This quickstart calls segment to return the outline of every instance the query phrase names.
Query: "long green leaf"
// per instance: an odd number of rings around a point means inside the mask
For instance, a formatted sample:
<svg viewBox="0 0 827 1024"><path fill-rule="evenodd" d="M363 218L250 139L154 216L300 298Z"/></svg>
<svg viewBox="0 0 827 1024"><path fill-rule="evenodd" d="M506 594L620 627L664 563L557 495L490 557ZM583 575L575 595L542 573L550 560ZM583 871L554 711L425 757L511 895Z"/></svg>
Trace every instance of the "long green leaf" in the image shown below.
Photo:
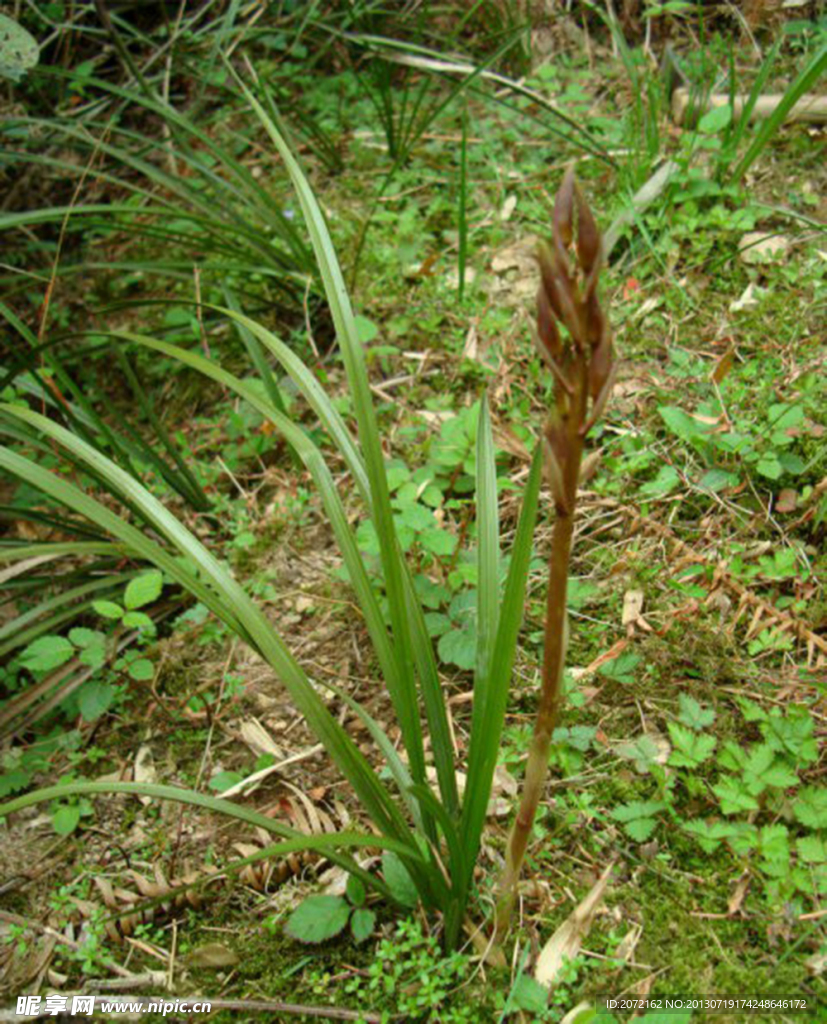
<svg viewBox="0 0 827 1024"><path fill-rule="evenodd" d="M313 477L347 568L350 580L355 590L386 682L396 711L405 710L401 690L404 683L399 676L399 667L384 621L380 605L369 578L344 508L331 474L318 448L304 432L250 386L200 354L163 342L118 330L112 336L139 344L173 358L234 391L274 424L297 453Z"/></svg>
<svg viewBox="0 0 827 1024"><path fill-rule="evenodd" d="M283 838L286 842L271 846L255 855L253 859L285 856L290 853L311 850L323 853L331 860L338 863L371 887L392 895L380 881L365 871L352 858L339 855L337 850L349 848L379 848L392 851L405 858L407 862L423 862L418 852L413 853L408 845L386 836L378 836L349 832L319 835L305 835L262 814L226 799L166 785L132 782L82 782L67 780L62 784L33 791L0 805L0 819L39 803L75 796L125 794L175 802L193 806L240 821Z"/></svg>
<svg viewBox="0 0 827 1024"><path fill-rule="evenodd" d="M383 455L363 352L345 283L321 209L298 163L267 112L248 89L241 83L241 88L285 163L305 218L333 319L352 396L360 443L368 475L374 523L378 539L400 678L404 681L401 693L403 704L398 711L400 728L415 782L425 783L424 745L417 704L413 657L403 580L402 557L395 531Z"/></svg>
<svg viewBox="0 0 827 1024"><path fill-rule="evenodd" d="M131 549L169 573L256 648L277 673L310 727L349 781L371 817L385 833L413 845L413 838L399 811L356 746L329 711L268 620L228 571L143 487L98 452L46 418L23 408L4 406L0 410L39 429L99 473L117 495L130 501L152 527L172 544L195 567L200 579L140 532L71 485L7 449L0 449L0 465L89 518L128 544ZM418 878L422 898L428 899L428 879Z"/></svg>
<svg viewBox="0 0 827 1024"><path fill-rule="evenodd" d="M472 722L472 733L485 718L493 650L499 620L499 533L497 483L494 444L487 399L483 399L478 421L476 455L477 555L478 575L477 598L477 641Z"/></svg>
<svg viewBox="0 0 827 1024"><path fill-rule="evenodd" d="M537 513L542 464L541 446L537 445L523 499L523 505L511 554L511 559L490 668L490 677L484 715L476 722L470 740L466 787L462 810L461 840L472 865L478 850L498 755L518 636L524 613L525 590L532 550Z"/></svg>
<svg viewBox="0 0 827 1024"><path fill-rule="evenodd" d="M827 44L824 44L814 55L787 89L778 105L769 117L763 121L747 151L732 171L731 177L735 180L741 179L752 164L762 153L785 120L789 112L802 97L815 86L818 81L827 71Z"/></svg>
<svg viewBox="0 0 827 1024"><path fill-rule="evenodd" d="M759 97L763 91L775 63L781 47L783 37L779 37L762 63L737 122L727 143L727 147L732 153L736 153L747 131L751 115ZM733 90L735 84L733 75Z"/></svg>

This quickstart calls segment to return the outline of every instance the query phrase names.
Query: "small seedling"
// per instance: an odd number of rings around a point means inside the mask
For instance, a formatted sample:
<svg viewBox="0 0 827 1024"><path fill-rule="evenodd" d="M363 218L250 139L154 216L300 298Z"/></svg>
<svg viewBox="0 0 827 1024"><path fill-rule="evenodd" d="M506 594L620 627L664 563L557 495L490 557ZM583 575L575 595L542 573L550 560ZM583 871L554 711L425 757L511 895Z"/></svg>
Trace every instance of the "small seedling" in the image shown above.
<svg viewBox="0 0 827 1024"><path fill-rule="evenodd" d="M365 887L359 879L349 876L345 896L325 895L313 895L304 900L291 915L285 926L285 933L301 943L316 944L327 941L341 934L349 924L353 939L358 943L366 941L374 931L376 920L376 913L365 905L367 896Z"/></svg>

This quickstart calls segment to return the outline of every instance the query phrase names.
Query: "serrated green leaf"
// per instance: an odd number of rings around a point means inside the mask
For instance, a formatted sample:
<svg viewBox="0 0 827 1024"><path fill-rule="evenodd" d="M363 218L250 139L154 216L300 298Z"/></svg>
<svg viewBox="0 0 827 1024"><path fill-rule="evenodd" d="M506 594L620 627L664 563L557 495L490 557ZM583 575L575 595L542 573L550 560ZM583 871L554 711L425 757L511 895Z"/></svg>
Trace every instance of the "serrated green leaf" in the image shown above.
<svg viewBox="0 0 827 1024"><path fill-rule="evenodd" d="M351 909L346 900L340 897L329 895L315 895L304 900L291 915L285 926L285 932L292 938L303 943L315 944L329 940L342 932L347 925L350 918Z"/></svg>
<svg viewBox="0 0 827 1024"><path fill-rule="evenodd" d="M698 481L698 486L716 493L729 487L735 486L739 481L739 477L735 474L719 469L711 469L704 473Z"/></svg>
<svg viewBox="0 0 827 1024"><path fill-rule="evenodd" d="M758 809L758 803L754 798L745 788L741 780L728 777L711 787L719 800L722 812L728 815Z"/></svg>
<svg viewBox="0 0 827 1024"><path fill-rule="evenodd" d="M83 664L95 669L102 667L106 660L106 649L103 644L98 646L91 646L81 650L79 657L79 661Z"/></svg>
<svg viewBox="0 0 827 1024"><path fill-rule="evenodd" d="M353 937L357 944L365 941L372 935L375 928L376 918L375 912L369 909L362 907L358 907L353 912L350 921L351 930Z"/></svg>
<svg viewBox="0 0 827 1024"><path fill-rule="evenodd" d="M637 819L648 818L664 809L665 805L662 801L632 801L615 808L612 812L612 817L623 824Z"/></svg>
<svg viewBox="0 0 827 1024"><path fill-rule="evenodd" d="M796 818L801 824L814 829L827 828L827 788L811 786L800 790L792 806L793 812Z"/></svg>
<svg viewBox="0 0 827 1024"><path fill-rule="evenodd" d="M704 708L694 697L682 691L678 696L679 708L679 721L691 728L699 731L713 724L716 716L714 710L710 708Z"/></svg>
<svg viewBox="0 0 827 1024"><path fill-rule="evenodd" d="M752 701L747 698L742 697L737 699L745 721L750 722L762 722L767 720L768 716L766 712L756 702Z"/></svg>
<svg viewBox="0 0 827 1024"><path fill-rule="evenodd" d="M796 843L797 852L800 860L809 864L820 864L827 861L827 846L824 839L814 835L799 838Z"/></svg>
<svg viewBox="0 0 827 1024"><path fill-rule="evenodd" d="M475 628L471 626L460 629L453 629L441 636L438 643L438 652L441 659L444 663L454 665L459 668L467 671L474 668L477 648Z"/></svg>
<svg viewBox="0 0 827 1024"><path fill-rule="evenodd" d="M105 634L99 631L81 627L75 627L69 631L68 637L72 644L79 648L87 648L93 646L101 646L105 644L106 640Z"/></svg>
<svg viewBox="0 0 827 1024"><path fill-rule="evenodd" d="M657 476L653 479L642 484L639 489L641 495L647 497L662 497L670 493L681 484L681 477L677 470L671 466L666 465L660 467Z"/></svg>
<svg viewBox="0 0 827 1024"><path fill-rule="evenodd" d="M775 788L789 788L796 787L800 781L798 775L787 765L781 761L776 761L762 776L763 782L768 786Z"/></svg>
<svg viewBox="0 0 827 1024"><path fill-rule="evenodd" d="M732 121L733 112L731 104L725 104L713 108L705 113L698 121L698 130L703 133L708 134L715 134L722 131L729 126Z"/></svg>
<svg viewBox="0 0 827 1024"><path fill-rule="evenodd" d="M766 478L775 481L779 479L783 474L783 467L777 458L773 456L767 456L760 459L756 465L756 471Z"/></svg>
<svg viewBox="0 0 827 1024"><path fill-rule="evenodd" d="M117 603L106 600L93 601L93 608L96 613L105 619L114 620L120 620L124 613L124 609Z"/></svg>
<svg viewBox="0 0 827 1024"><path fill-rule="evenodd" d="M132 629L138 629L145 634L153 635L157 632L155 624L151 618L143 612L137 611L127 611L123 617L122 622L125 627Z"/></svg>
<svg viewBox="0 0 827 1024"><path fill-rule="evenodd" d="M0 14L0 77L16 82L20 81L25 72L36 66L39 59L39 46L30 33L19 24L4 14Z"/></svg>
<svg viewBox="0 0 827 1024"><path fill-rule="evenodd" d="M48 672L64 664L74 656L75 649L72 643L66 638L58 636L43 636L35 640L24 649L19 656L21 662L27 670L34 672Z"/></svg>
<svg viewBox="0 0 827 1024"><path fill-rule="evenodd" d="M701 422L678 407L659 407L658 411L664 422L674 434L685 440L690 440L708 435L710 431L709 425Z"/></svg>
<svg viewBox="0 0 827 1024"><path fill-rule="evenodd" d="M713 853L730 834L730 826L718 821L713 822L697 821L693 820L682 823L684 830L694 837L704 851L708 853Z"/></svg>
<svg viewBox="0 0 827 1024"><path fill-rule="evenodd" d="M109 710L113 703L116 695L115 688L110 684L96 680L92 680L85 683L78 692L78 706L84 721L93 721Z"/></svg>
<svg viewBox="0 0 827 1024"><path fill-rule="evenodd" d="M136 577L128 584L124 594L124 602L127 610L135 610L153 602L160 596L163 588L163 574L158 571L152 571Z"/></svg>
<svg viewBox="0 0 827 1024"><path fill-rule="evenodd" d="M634 681L633 671L641 661L641 657L632 651L621 653L618 657L602 665L599 669L600 674L621 683L629 683Z"/></svg>
<svg viewBox="0 0 827 1024"><path fill-rule="evenodd" d="M152 660L145 659L138 659L130 663L127 669L128 674L134 681L147 681L153 678L155 669Z"/></svg>
<svg viewBox="0 0 827 1024"><path fill-rule="evenodd" d="M362 315L354 315L354 323L358 340L363 344L369 343L377 337L379 330L376 324L368 318Z"/></svg>
<svg viewBox="0 0 827 1024"><path fill-rule="evenodd" d="M521 1010L534 1015L542 1014L547 1008L549 997L549 991L535 979L529 975L523 973L519 975L511 990L509 997L509 1007L515 1010Z"/></svg>
<svg viewBox="0 0 827 1024"><path fill-rule="evenodd" d="M761 854L769 860L783 859L786 863L789 857L789 836L787 828L779 823L762 827L759 833L759 843Z"/></svg>
<svg viewBox="0 0 827 1024"><path fill-rule="evenodd" d="M707 735L701 735L677 723L670 722L667 727L674 746L669 759L669 764L678 767L687 767L694 768L710 757L715 748L717 741L715 736Z"/></svg>
<svg viewBox="0 0 827 1024"><path fill-rule="evenodd" d="M649 838L657 826L657 820L649 818L641 818L625 823L623 829L629 837L638 842L643 842Z"/></svg>

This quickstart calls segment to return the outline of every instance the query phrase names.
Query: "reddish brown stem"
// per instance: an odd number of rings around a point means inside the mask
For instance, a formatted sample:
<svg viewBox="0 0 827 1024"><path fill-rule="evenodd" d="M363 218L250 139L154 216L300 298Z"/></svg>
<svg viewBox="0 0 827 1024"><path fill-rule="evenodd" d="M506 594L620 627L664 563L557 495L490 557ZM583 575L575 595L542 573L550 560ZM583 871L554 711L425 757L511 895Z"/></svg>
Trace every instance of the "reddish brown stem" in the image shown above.
<svg viewBox="0 0 827 1024"><path fill-rule="evenodd" d="M541 691L518 812L508 840L504 871L500 883L496 915L497 938L501 940L507 930L516 900L519 877L547 777L550 746L559 711L567 641L566 597L579 475L586 434L601 412L612 385L613 359L611 333L595 292L601 264L601 236L572 173L568 172L558 192L552 220L552 245L541 245L538 253L541 271L536 340L555 376L554 401L544 436L551 491L557 513L550 556ZM574 242L577 260L575 265L569 254ZM564 325L569 336L564 338L558 325Z"/></svg>
<svg viewBox="0 0 827 1024"><path fill-rule="evenodd" d="M559 510L554 526L549 561L549 582L547 595L541 694L528 755L519 809L507 843L505 867L500 882L496 919L497 937L502 938L507 930L516 900L517 888L524 858L547 777L550 745L561 701L561 685L565 661L567 640L566 603L568 573L574 528L576 486L582 455L582 443L578 436L566 468L574 475L574 492L566 510Z"/></svg>

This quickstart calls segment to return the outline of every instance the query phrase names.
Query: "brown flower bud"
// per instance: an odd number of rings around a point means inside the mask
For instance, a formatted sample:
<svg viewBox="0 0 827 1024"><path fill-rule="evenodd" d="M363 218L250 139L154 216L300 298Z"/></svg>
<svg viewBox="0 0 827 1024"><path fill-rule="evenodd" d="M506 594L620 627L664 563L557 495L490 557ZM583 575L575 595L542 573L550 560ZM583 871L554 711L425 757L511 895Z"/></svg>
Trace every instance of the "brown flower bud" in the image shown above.
<svg viewBox="0 0 827 1024"><path fill-rule="evenodd" d="M589 207L584 198L580 189L575 182L575 193L578 215L577 240L577 248L578 260L584 273L593 283L591 288L587 288L587 293L593 289L601 261L602 254L601 237Z"/></svg>
<svg viewBox="0 0 827 1024"><path fill-rule="evenodd" d="M554 313L551 307L547 293L541 286L537 294L537 331L539 338L551 357L555 360L559 360L562 350L562 344Z"/></svg>
<svg viewBox="0 0 827 1024"><path fill-rule="evenodd" d="M541 242L538 247L538 257L541 271L542 285L551 308L556 316L566 327L576 342L581 345L584 333L582 318L579 311L575 284L570 277L559 275L559 261L546 244Z"/></svg>
<svg viewBox="0 0 827 1024"><path fill-rule="evenodd" d="M570 167L566 173L557 194L552 217L552 225L553 235L561 242L564 249L568 248L571 244L573 236L573 208L575 185L574 171Z"/></svg>

